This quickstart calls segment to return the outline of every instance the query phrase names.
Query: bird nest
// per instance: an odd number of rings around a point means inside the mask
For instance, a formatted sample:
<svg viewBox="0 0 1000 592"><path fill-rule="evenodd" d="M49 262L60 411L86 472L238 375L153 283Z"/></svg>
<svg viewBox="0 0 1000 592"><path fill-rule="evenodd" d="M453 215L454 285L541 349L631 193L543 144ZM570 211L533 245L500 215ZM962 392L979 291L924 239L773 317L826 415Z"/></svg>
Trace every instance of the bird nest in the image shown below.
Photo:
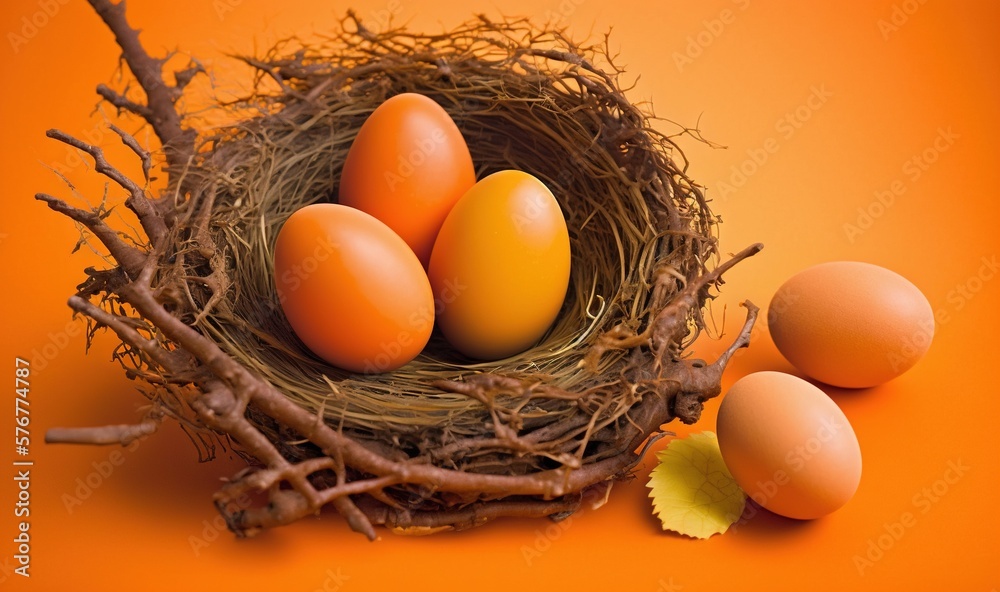
<svg viewBox="0 0 1000 592"><path fill-rule="evenodd" d="M144 101L100 85L100 95L119 109L145 118L161 142L165 181L150 189L151 155L118 126L111 127L142 162L145 179L131 180L108 162L99 148L54 130L48 134L93 156L97 170L122 188L142 230L137 237L109 227L105 208L79 209L47 194L38 197L85 228L86 239L101 243L115 265L90 270L69 305L90 320L89 335L107 327L122 341L114 354L152 403L136 425L55 429L46 434L49 442L126 443L153 432L164 418L175 418L209 456L218 442L232 447L250 460L248 468L227 480L214 499L234 533L247 535L333 507L358 531L374 539L374 524L411 534L475 526L500 516L566 516L582 506L603 504L614 481L626 477L665 422L696 422L705 400L719 394L722 370L735 350L746 345L757 309L749 302L746 326L728 350L713 363L689 359L684 352L704 327L703 308L724 271L761 248L757 244L719 264L714 217L701 189L685 175L682 154L650 115L627 100L605 46L580 46L558 31L520 20L495 22L482 17L440 35L424 35L398 28L374 33L349 14L337 32L319 45L280 45L262 57L242 59L256 71L255 92L243 100L215 105L231 119L229 124L196 130L177 105L186 85L204 70L195 62L166 79L163 62L145 53L120 4L90 0L123 48L123 57L145 94ZM421 93L445 107L467 140L479 178L505 168L529 172L550 187L564 212L571 239L572 273L566 301L555 323L537 345L515 357L487 363L464 359L436 335L416 360L390 373L348 374L311 354L294 335L275 297L272 254L277 231L294 211L312 203L336 201L342 162L363 121L386 99L401 92Z"/></svg>

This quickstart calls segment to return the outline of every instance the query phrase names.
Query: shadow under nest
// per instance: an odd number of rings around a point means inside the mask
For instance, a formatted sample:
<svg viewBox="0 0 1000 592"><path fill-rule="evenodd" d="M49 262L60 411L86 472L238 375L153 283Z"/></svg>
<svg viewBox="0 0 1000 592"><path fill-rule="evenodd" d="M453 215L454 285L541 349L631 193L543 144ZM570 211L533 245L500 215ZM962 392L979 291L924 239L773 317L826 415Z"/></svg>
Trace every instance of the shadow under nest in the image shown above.
<svg viewBox="0 0 1000 592"><path fill-rule="evenodd" d="M724 270L761 249L755 244L716 267L715 219L701 191L674 160L682 157L671 139L654 129L652 119L624 97L615 67L602 46L577 46L559 31L537 28L525 20L494 22L482 17L441 35L369 31L351 14L322 45L275 49L262 58L242 58L258 72L257 88L277 88L219 108L240 115L239 123L197 133L174 105L200 65L175 73L174 84L165 83L162 62L148 57L119 4L89 0L123 48L123 58L145 91L146 105L100 86L104 100L145 118L163 143L167 186L154 198L148 188L149 155L126 132L113 128L144 162L145 185L128 179L103 159L101 150L54 130L48 135L90 153L101 172L123 188L148 240L134 245L106 225L104 212L77 209L50 195L37 196L82 225L105 247L118 266L89 273L69 305L92 320L91 331L109 327L123 340L117 354L130 376L142 382L152 405L138 425L50 430L52 442L125 443L150 432L168 416L205 442L205 434L230 442L253 463L221 487L214 500L233 532L243 535L297 520L330 503L358 531L374 539L373 523L413 535L474 526L502 516L565 516L582 506L603 504L614 481L627 476L664 422L698 420L703 401L719 394L722 370L735 350L746 345L758 309L747 301L747 324L726 353L712 364L685 358L684 351L704 326L701 310ZM335 201L341 164L365 117L387 98L402 91L424 94L446 108L467 140L479 177L510 167L534 174L553 191L566 217L572 248L571 286L557 321L540 343L520 355L490 364L462 359L436 334L419 358L393 373L350 375L315 358L295 337L277 305L271 255L277 231L292 212L314 202ZM252 493L265 493L267 502L250 508L240 501Z"/></svg>

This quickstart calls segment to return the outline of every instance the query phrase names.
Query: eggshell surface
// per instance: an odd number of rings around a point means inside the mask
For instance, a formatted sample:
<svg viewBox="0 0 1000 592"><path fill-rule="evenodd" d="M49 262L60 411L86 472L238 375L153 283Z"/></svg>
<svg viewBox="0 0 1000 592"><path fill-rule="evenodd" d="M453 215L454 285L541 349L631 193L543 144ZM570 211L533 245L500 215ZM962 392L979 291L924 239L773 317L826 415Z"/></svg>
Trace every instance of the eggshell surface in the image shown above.
<svg viewBox="0 0 1000 592"><path fill-rule="evenodd" d="M477 359L494 360L514 355L534 345L554 321L564 301L570 275L570 241L564 217L553 195L540 180L522 171L508 170L495 173L481 180L461 198L443 224L433 250L428 272L436 300L438 324L447 340L463 354Z"/></svg>
<svg viewBox="0 0 1000 592"><path fill-rule="evenodd" d="M398 368L418 355L430 337L434 320L433 295L423 267L403 240L384 224L364 212L338 204L313 204L296 211L286 220L277 237L274 252L274 273L279 302L294 332L313 353L335 366L354 372L377 373Z"/></svg>
<svg viewBox="0 0 1000 592"><path fill-rule="evenodd" d="M733 384L723 399L718 413L717 432L721 452L726 465L741 488L758 504L777 514L796 519L814 519L835 511L852 498L860 483L862 462L858 440L847 418L833 400L817 387L799 378L785 373L765 371L747 375Z"/></svg>
<svg viewBox="0 0 1000 592"><path fill-rule="evenodd" d="M390 98L376 108L362 125L347 154L340 179L339 202L366 212L379 219L405 240L426 268L435 239L444 220L453 206L476 181L472 158L462 134L445 109L428 97L413 93L403 93Z"/></svg>
<svg viewBox="0 0 1000 592"><path fill-rule="evenodd" d="M821 264L803 270L786 281L776 292L769 306L768 315L770 333L779 351L797 368L809 377L834 386L849 388L871 387L895 378L913 366L928 351L934 332L934 313L928 301L916 286L895 272L869 263L842 261Z"/></svg>

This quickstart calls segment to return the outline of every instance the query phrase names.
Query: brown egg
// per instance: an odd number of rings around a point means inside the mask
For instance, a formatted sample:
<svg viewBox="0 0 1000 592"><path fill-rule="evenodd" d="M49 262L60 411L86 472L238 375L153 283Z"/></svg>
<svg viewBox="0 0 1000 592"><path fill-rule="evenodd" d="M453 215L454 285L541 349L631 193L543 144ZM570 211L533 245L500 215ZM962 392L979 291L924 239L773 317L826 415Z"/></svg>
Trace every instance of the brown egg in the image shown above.
<svg viewBox="0 0 1000 592"><path fill-rule="evenodd" d="M895 378L913 366L929 349L934 330L934 313L928 301L916 286L895 272L869 263L841 261L821 264L805 269L788 280L776 291L768 310L769 330L777 348L795 367L810 377L831 385L849 388L871 387Z"/></svg>
<svg viewBox="0 0 1000 592"><path fill-rule="evenodd" d="M741 488L758 504L777 514L796 519L814 519L835 511L852 498L860 482L862 463L860 448L852 427L840 408L821 390L812 384L789 374L767 371L748 375L734 383L723 399L718 413L717 432L721 452L726 465Z"/></svg>

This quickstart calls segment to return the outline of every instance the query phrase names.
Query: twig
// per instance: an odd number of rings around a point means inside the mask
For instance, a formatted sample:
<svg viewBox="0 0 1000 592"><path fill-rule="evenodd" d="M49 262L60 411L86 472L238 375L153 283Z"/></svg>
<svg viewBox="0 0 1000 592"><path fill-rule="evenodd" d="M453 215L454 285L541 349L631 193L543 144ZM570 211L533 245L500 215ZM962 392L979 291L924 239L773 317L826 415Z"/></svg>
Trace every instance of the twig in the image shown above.
<svg viewBox="0 0 1000 592"><path fill-rule="evenodd" d="M151 57L145 50L139 40L139 31L131 27L126 18L124 0L116 4L108 0L87 0L115 36L116 41L121 48L123 57L146 94L147 105L139 105L111 91L101 94L116 106L132 111L141 116L151 125L162 143L169 167L177 172L186 166L195 153L195 131L183 127L181 118L175 108L175 103L186 81L178 87L165 84L162 71L163 61Z"/></svg>
<svg viewBox="0 0 1000 592"><path fill-rule="evenodd" d="M125 243L117 232L108 226L96 212L79 209L71 206L56 197L43 193L37 193L35 198L46 203L50 209L60 213L81 224L92 232L108 250L110 255L114 258L129 277L137 277L146 257L145 253L134 247Z"/></svg>
<svg viewBox="0 0 1000 592"><path fill-rule="evenodd" d="M131 424L111 425L99 427L71 428L50 428L45 435L45 443L65 443L128 446L132 441L146 437L155 433L159 426L159 421L150 420L137 424Z"/></svg>
<svg viewBox="0 0 1000 592"><path fill-rule="evenodd" d="M153 206L150 199L146 196L145 189L134 182L109 163L100 147L86 143L59 130L47 130L46 135L63 143L88 153L95 160L95 170L112 180L129 193L126 204L137 216L151 243L154 247L162 244L168 232L166 225L162 217ZM142 156L142 152L136 143L132 149Z"/></svg>

